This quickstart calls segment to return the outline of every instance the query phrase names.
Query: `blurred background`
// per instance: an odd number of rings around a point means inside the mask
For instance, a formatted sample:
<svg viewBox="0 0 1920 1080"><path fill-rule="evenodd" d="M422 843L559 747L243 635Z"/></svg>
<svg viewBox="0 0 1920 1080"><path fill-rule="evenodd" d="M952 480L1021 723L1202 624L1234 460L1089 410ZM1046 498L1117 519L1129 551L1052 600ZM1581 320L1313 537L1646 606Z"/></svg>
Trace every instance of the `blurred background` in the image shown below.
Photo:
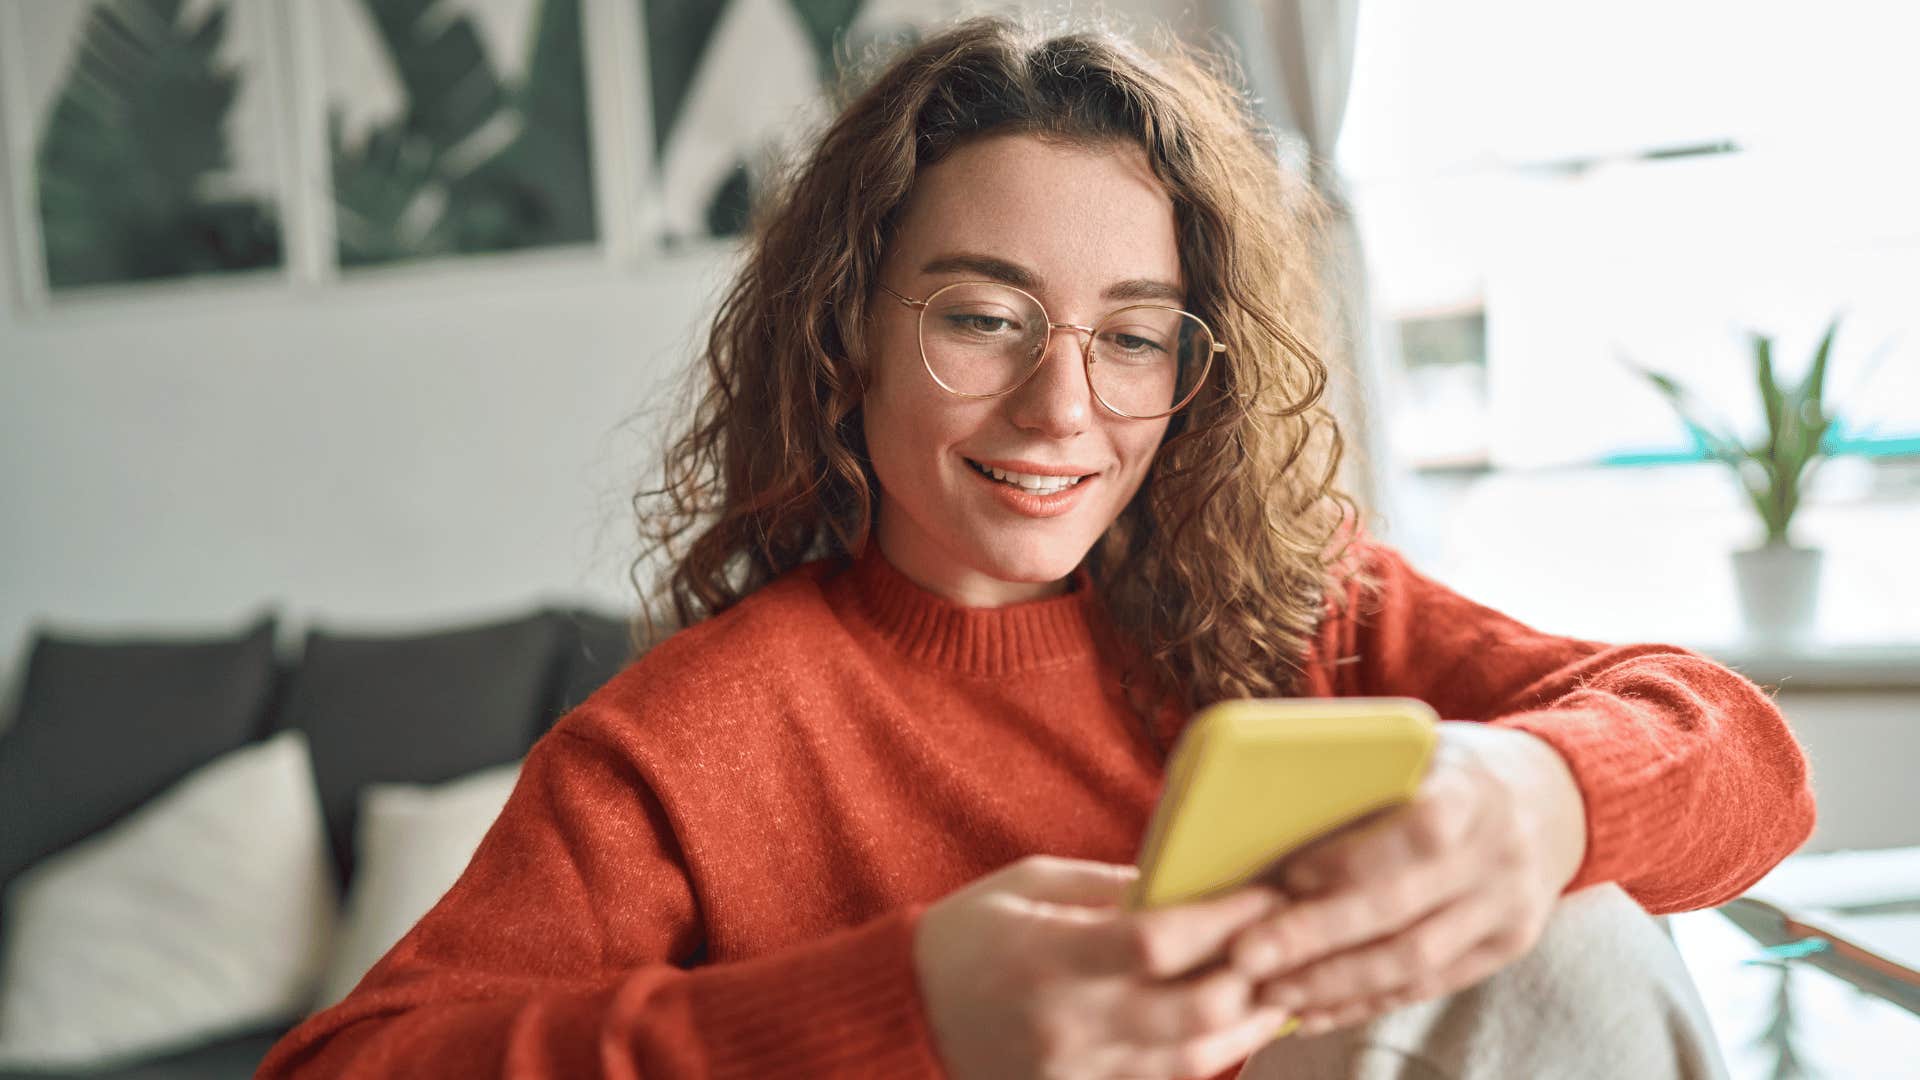
<svg viewBox="0 0 1920 1080"><path fill-rule="evenodd" d="M84 727L69 691L135 709L163 684L124 650L247 641L265 619L272 679L235 697L235 740L302 727L324 774L319 704L344 686L387 685L348 663L313 690L315 641L439 644L544 617L522 725L495 747L372 780L442 782L511 758L602 669L633 600L631 494L652 481L677 379L693 357L757 188L822 110L838 62L970 11L1038 6L925 0L0 0L0 693L1 782L57 775L20 748L113 740L111 727ZM1347 469L1381 536L1468 596L1557 634L1696 647L1775 690L1815 764L1822 819L1807 854L1920 846L1920 812L1907 773L1920 754L1920 166L1910 127L1920 96L1920 8L1862 0L1806 5L1697 0L1557 6L1508 0L1113 0L1102 8L1115 22L1233 51L1286 149L1279 167L1309 170L1336 215L1334 397L1357 449ZM228 746L214 738L76 812L42 787L26 810L61 821L0 877L111 825ZM321 780L338 859L362 790ZM0 1066L9 1033L0 989Z"/></svg>

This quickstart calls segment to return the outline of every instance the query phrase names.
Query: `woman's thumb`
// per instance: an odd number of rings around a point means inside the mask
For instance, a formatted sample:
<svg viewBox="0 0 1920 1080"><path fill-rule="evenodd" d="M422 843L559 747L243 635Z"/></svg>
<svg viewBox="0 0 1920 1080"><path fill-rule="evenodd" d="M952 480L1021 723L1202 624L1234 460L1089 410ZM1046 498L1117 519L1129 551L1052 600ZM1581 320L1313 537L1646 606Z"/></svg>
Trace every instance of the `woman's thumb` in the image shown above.
<svg viewBox="0 0 1920 1080"><path fill-rule="evenodd" d="M1027 899L1048 903L1095 907L1120 905L1138 877L1138 868L1127 864L1116 864L1046 855L1036 855L1021 860L1009 868L1002 886Z"/></svg>

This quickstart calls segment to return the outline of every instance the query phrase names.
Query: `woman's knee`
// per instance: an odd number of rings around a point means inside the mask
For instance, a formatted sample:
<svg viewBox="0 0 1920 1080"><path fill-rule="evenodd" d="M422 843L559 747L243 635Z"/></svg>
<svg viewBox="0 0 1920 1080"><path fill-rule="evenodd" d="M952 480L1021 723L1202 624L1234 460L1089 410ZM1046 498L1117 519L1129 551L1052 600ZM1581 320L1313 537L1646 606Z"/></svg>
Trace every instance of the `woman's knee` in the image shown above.
<svg viewBox="0 0 1920 1080"><path fill-rule="evenodd" d="M1279 1040L1254 1057L1241 1075L1355 1079L1442 1077L1457 1080L1518 1076L1687 1078L1725 1076L1706 1014L1679 954L1657 922L1616 885L1604 883L1562 898L1530 951L1486 979L1441 998L1419 1002L1345 1030Z"/></svg>
<svg viewBox="0 0 1920 1080"><path fill-rule="evenodd" d="M1490 1056L1506 1061L1503 1069L1483 1072L1474 1057L1460 1057L1461 1076L1530 1075L1673 1078L1720 1077L1726 1074L1706 1012L1680 954L1659 923L1617 885L1608 882L1561 898L1533 948L1512 964L1466 992L1468 1009L1480 1015L1448 1017L1463 1030L1500 1035L1500 1049L1487 1048L1485 1038L1471 1040Z"/></svg>

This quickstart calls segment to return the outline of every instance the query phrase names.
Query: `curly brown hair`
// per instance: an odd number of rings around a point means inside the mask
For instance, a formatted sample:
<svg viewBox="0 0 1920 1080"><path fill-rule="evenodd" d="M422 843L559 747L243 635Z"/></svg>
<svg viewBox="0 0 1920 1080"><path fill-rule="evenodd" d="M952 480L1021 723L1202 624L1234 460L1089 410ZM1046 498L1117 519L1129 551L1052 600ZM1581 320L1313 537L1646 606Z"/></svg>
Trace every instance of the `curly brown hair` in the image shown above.
<svg viewBox="0 0 1920 1080"><path fill-rule="evenodd" d="M1087 556L1088 568L1125 653L1129 694L1142 713L1170 701L1189 710L1216 699L1294 694L1302 662L1330 602L1339 607L1357 570L1342 557L1360 530L1360 505L1336 484L1345 442L1324 397L1329 370L1313 346L1325 300L1316 272L1323 237L1324 205L1280 160L1276 140L1249 103L1230 59L1184 45L1162 30L1147 51L1102 25L1059 34L997 16L962 21L909 47L858 84L805 159L792 163L757 207L745 260L725 292L687 392L690 421L665 450L663 486L633 496L645 547L630 571L644 598L635 640L655 638L654 608L668 603L679 626L720 611L804 561L859 553L868 537L877 489L861 426L866 319L884 249L919 171L981 134L1017 132L1082 145L1139 144L1171 198L1192 309L1228 348L1199 397L1173 418L1141 489ZM649 559L667 569L651 599L639 582Z"/></svg>

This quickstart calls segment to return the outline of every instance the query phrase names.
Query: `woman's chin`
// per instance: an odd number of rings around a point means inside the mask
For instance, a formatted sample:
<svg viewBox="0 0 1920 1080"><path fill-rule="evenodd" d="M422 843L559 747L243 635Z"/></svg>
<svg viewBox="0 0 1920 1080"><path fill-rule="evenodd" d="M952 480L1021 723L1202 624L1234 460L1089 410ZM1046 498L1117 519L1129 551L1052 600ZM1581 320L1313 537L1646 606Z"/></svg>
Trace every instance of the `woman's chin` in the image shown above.
<svg viewBox="0 0 1920 1080"><path fill-rule="evenodd" d="M1056 551L1046 552L1023 552L987 553L987 557L976 564L982 573L1009 584L1040 586L1059 582L1072 575L1085 553L1082 549L1069 553Z"/></svg>

